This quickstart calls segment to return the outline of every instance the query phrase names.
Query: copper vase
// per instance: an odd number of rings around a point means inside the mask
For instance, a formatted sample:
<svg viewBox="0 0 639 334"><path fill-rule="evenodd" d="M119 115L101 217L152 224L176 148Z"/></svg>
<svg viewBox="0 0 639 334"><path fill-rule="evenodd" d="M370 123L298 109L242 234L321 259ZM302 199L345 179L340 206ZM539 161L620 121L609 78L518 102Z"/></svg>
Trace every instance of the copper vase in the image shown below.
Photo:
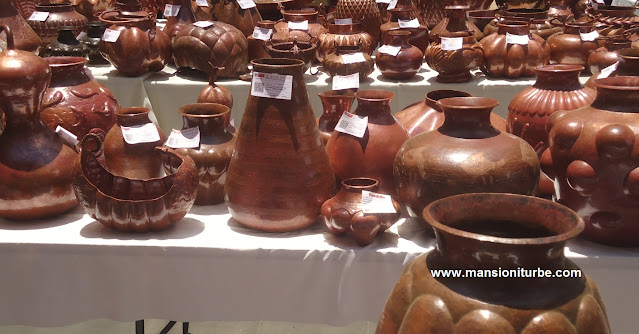
<svg viewBox="0 0 639 334"><path fill-rule="evenodd" d="M434 42L427 47L425 55L425 60L429 67L438 72L437 81L447 83L458 83L470 81L473 77L470 71L477 68L482 64L484 56L483 47L477 41L471 31L463 31L459 32L442 32L442 35L437 35ZM442 47L442 38L462 38L462 44L461 48L454 50L447 50Z"/></svg>
<svg viewBox="0 0 639 334"><path fill-rule="evenodd" d="M319 215L322 203L334 195L335 187L335 177L321 139L309 100L303 75L303 62L298 60L274 58L252 61L254 75L261 73L273 73L292 77L291 99L277 99L249 95L239 131L235 151L229 166L225 187L226 195L225 199L232 217L241 224L254 229L276 232L292 231L307 227L315 223Z"/></svg>
<svg viewBox="0 0 639 334"><path fill-rule="evenodd" d="M597 41L586 41L582 40L581 34L592 33L595 29L592 23L586 22L566 22L564 25L564 32L549 37L547 41L551 51L551 61L562 64L568 64L584 66L587 70L589 54L598 48Z"/></svg>
<svg viewBox="0 0 639 334"><path fill-rule="evenodd" d="M229 24L237 28L247 37L253 34L253 31L258 22L262 20L260 13L256 7L245 9L241 8L237 1L230 0L213 1L213 20Z"/></svg>
<svg viewBox="0 0 639 334"><path fill-rule="evenodd" d="M388 31L389 41L384 44L399 48L397 55L392 55L385 53L377 52L375 59L375 63L383 76L391 79L400 80L408 79L416 75L421 68L423 61L423 54L418 48L410 44L408 40L411 34L409 31L398 30Z"/></svg>
<svg viewBox="0 0 639 334"><path fill-rule="evenodd" d="M429 31L429 38L431 42L436 42L437 36L447 36L447 33L463 31L471 31L477 41L481 40L484 36L483 32L472 22L467 19L467 14L468 6L446 6L445 9L447 14L445 18Z"/></svg>
<svg viewBox="0 0 639 334"><path fill-rule="evenodd" d="M318 94L323 107L323 113L317 120L317 122L323 144L326 145L334 130L342 115L345 111L350 112L356 94L350 90L344 91L326 91Z"/></svg>
<svg viewBox="0 0 639 334"><path fill-rule="evenodd" d="M419 18L414 12L414 11L408 8L397 8L389 10L391 20L380 27L381 39L381 43L384 44L390 41L390 35L387 35L389 31L398 29L403 30L410 31L409 43L417 47L424 53L429 43L428 33L429 33L427 26L420 24L420 26L415 28L400 28L399 23L400 20L404 21L408 21Z"/></svg>
<svg viewBox="0 0 639 334"><path fill-rule="evenodd" d="M168 0L167 3L173 5L178 5L180 6L179 10L175 16L171 16L166 18L166 23L162 31L172 40L179 32L181 30L187 25L196 22L189 0Z"/></svg>
<svg viewBox="0 0 639 334"><path fill-rule="evenodd" d="M271 57L266 50L264 46L265 40L255 38L251 35L247 37L248 49L248 55L249 61L251 60ZM257 27L263 29L270 30L272 35L275 31L275 26L276 22L274 21L265 20L257 22Z"/></svg>
<svg viewBox="0 0 639 334"><path fill-rule="evenodd" d="M334 52L337 46L360 46L362 52L363 52L371 56L376 47L376 44L371 35L362 30L362 25L359 21L355 21L351 24L342 24L328 23L328 32L322 34L318 37L319 41L319 44L317 52L317 57L320 62L322 62L326 56Z"/></svg>
<svg viewBox="0 0 639 334"><path fill-rule="evenodd" d="M618 66L607 77L626 76L639 76L639 49L631 48L628 48L617 51L619 62ZM601 72L592 75L586 83L585 86L590 88L595 89L594 81L602 76Z"/></svg>

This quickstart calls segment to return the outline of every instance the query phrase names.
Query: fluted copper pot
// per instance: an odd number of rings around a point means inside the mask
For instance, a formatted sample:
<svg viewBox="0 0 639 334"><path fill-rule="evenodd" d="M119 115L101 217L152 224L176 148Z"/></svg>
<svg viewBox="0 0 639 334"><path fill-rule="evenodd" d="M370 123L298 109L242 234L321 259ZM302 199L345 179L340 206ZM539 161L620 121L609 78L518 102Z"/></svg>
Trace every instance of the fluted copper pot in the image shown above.
<svg viewBox="0 0 639 334"><path fill-rule="evenodd" d="M362 24L358 21L353 21L353 24L344 24L328 23L328 32L322 34L318 37L319 41L319 45L317 51L317 58L321 63L326 56L334 52L337 46L360 46L362 52L372 55L373 51L375 50L376 44L372 36L362 29Z"/></svg>
<svg viewBox="0 0 639 334"><path fill-rule="evenodd" d="M359 73L359 79L362 80L370 75L374 70L375 66L375 62L370 55L362 51L360 46L337 46L334 52L326 56L323 62L323 70L332 77L336 75L341 75L343 76L355 73ZM352 63L346 63L343 56L356 54L357 53L361 53L361 55L364 60L360 62Z"/></svg>

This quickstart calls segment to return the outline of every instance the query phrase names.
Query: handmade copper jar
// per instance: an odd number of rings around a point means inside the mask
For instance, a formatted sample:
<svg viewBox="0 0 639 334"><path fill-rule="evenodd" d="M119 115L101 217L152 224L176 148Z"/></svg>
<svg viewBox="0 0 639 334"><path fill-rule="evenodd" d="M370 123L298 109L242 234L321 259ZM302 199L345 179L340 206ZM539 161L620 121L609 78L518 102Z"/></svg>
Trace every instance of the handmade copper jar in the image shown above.
<svg viewBox="0 0 639 334"><path fill-rule="evenodd" d="M70 3L43 3L36 6L36 11L49 13L45 21L39 21L29 20L28 23L41 40L42 48L54 41L57 37L59 28L63 26L71 26L75 28L75 34L77 35L81 32L86 32L87 30L88 19L76 11Z"/></svg>
<svg viewBox="0 0 639 334"><path fill-rule="evenodd" d="M156 29L155 20L149 15L144 16L136 14L126 14L122 12L112 12L108 11L100 14L99 19L106 24L109 30L119 31L119 36L115 42L109 42L101 39L99 43L100 53L121 73L126 76L139 76L147 71L160 72L171 58L171 41L165 33Z"/></svg>
<svg viewBox="0 0 639 334"><path fill-rule="evenodd" d="M436 40L427 47L425 55L425 60L429 67L439 73L435 80L446 83L458 83L470 81L472 78L470 71L482 65L484 53L481 44L478 43L471 31L464 31L462 32L443 32L443 35L437 35ZM462 38L463 42L460 49L452 50L443 50L441 40L442 36L444 38Z"/></svg>
<svg viewBox="0 0 639 334"><path fill-rule="evenodd" d="M424 132L435 130L443 124L444 120L444 114L442 109L437 105L437 101L445 98L458 97L470 97L470 93L454 90L434 90L425 94L425 98L406 107L399 112L395 114L396 119L407 131L410 138ZM506 131L506 120L491 111L490 116L490 122L499 131Z"/></svg>
<svg viewBox="0 0 639 334"><path fill-rule="evenodd" d="M335 19L343 19L350 18L357 21L362 22L363 30L372 36L374 41L374 46L380 41L380 27L383 22L378 8L374 0L339 0L335 9Z"/></svg>
<svg viewBox="0 0 639 334"><path fill-rule="evenodd" d="M76 39L74 34L75 28L71 27L60 27L57 39L48 45L46 47L40 54L41 57L64 56L87 57L89 52L89 48Z"/></svg>
<svg viewBox="0 0 639 334"><path fill-rule="evenodd" d="M209 83L200 93L197 100L198 103L214 103L221 104L227 106L231 111L233 106L233 98L232 94L229 89L224 86L215 84L215 82L217 79L217 74L220 69L214 68L212 73L209 78Z"/></svg>
<svg viewBox="0 0 639 334"><path fill-rule="evenodd" d="M582 40L581 34L586 34L595 31L593 24L588 22L566 22L564 25L564 32L553 35L547 41L551 51L551 61L562 64L568 64L584 66L588 66L588 58L591 52L598 48L597 41L590 41Z"/></svg>
<svg viewBox="0 0 639 334"><path fill-rule="evenodd" d="M266 50L264 45L266 40L255 38L252 34L247 37L248 51L248 55L249 61L251 60L271 57ZM263 29L270 30L271 36L274 32L276 22L274 21L263 20L257 22L257 27Z"/></svg>
<svg viewBox="0 0 639 334"><path fill-rule="evenodd" d="M408 39L409 43L417 47L424 53L429 43L427 26L420 24L419 27L413 28L400 28L399 21L410 21L418 18L411 9L405 8L397 8L389 10L390 16L390 21L385 23L380 27L381 39L382 44L389 42L391 38L388 34L389 31L399 29L409 31L411 34Z"/></svg>
<svg viewBox="0 0 639 334"><path fill-rule="evenodd" d="M104 23L100 21L92 21L88 23L88 29L87 34L79 39L82 44L86 45L89 51L88 56L89 61L88 64L91 65L104 65L111 64L101 54L99 50L99 43L104 32L106 28Z"/></svg>
<svg viewBox="0 0 639 334"><path fill-rule="evenodd" d="M229 166L225 187L226 195L225 199L232 217L241 224L254 229L277 232L297 230L314 224L319 216L322 203L334 195L335 187L335 178L325 149L321 141L319 132L308 97L303 75L303 62L295 59L270 58L251 61L255 76L265 72L292 76L291 99L276 99L249 95L239 131L235 151Z"/></svg>
<svg viewBox="0 0 639 334"><path fill-rule="evenodd" d="M11 29L14 36L14 45L16 49L33 52L37 52L41 45L41 40L18 11L12 0L0 0L0 24L6 25ZM0 33L0 51L6 50L6 33Z"/></svg>
<svg viewBox="0 0 639 334"><path fill-rule="evenodd" d="M64 144L58 135L46 126L40 119L40 104L51 77L51 70L43 59L27 51L16 50L10 28L2 24L0 30L7 35L7 50L0 54L0 107L6 119L6 127L0 138L0 217L12 219L29 220L51 217L65 212L77 204L72 188L72 178L71 169L76 153Z"/></svg>
<svg viewBox="0 0 639 334"><path fill-rule="evenodd" d="M296 38L301 41L308 41L301 38L304 38L304 33L308 33L310 37L319 38L320 35L328 31L326 27L319 22L319 11L312 9L303 9L299 10L286 10L282 12L284 17L283 21L276 23L275 30L280 33L284 33L288 32L290 34L289 41L291 41ZM298 23L306 21L308 24L308 30L303 30L301 34L296 34L292 32L296 30L289 28L289 22L294 22Z"/></svg>
<svg viewBox="0 0 639 334"><path fill-rule="evenodd" d="M485 37L479 42L483 46L484 54L484 59L483 63L480 67L483 72L490 76L497 77L517 78L521 76L533 76L535 73L534 68L540 65L544 65L548 63L550 58L550 49L547 43L539 35L529 33L529 25L525 22L505 20L498 23L498 31ZM527 35L529 39L526 45L512 44L508 42L507 34L523 36Z"/></svg>
<svg viewBox="0 0 639 334"><path fill-rule="evenodd" d="M435 27L439 23L446 17L446 12L445 7L449 5L462 5L467 6L472 10L479 10L488 9L491 5L493 1L491 0L462 0L454 1L428 0L417 0L417 7L422 19L420 21L427 25L431 29Z"/></svg>
<svg viewBox="0 0 639 334"><path fill-rule="evenodd" d="M511 101L508 107L508 132L520 137L533 147L539 156L548 148L548 133L546 129L546 122L553 113L559 110L573 110L591 104L597 94L594 89L586 88L579 82L579 75L583 68L577 65L565 65L558 64L536 67L537 79L534 85L519 92ZM552 196L554 192L553 182L542 172L537 195L548 198Z"/></svg>
<svg viewBox="0 0 639 334"><path fill-rule="evenodd" d="M446 13L446 17L433 28L429 33L429 38L431 42L435 41L437 36L447 36L447 33L463 31L471 31L477 41L481 40L484 36L482 31L473 23L467 19L466 11L468 10L469 6L445 6Z"/></svg>
<svg viewBox="0 0 639 334"><path fill-rule="evenodd" d="M396 211L395 213L364 213L362 201L362 191L366 191L378 193L379 183L376 179L358 177L347 179L342 181L340 190L335 196L325 202L321 208L321 216L330 233L336 235L348 234L355 240L358 245L363 246L370 244L374 241L376 236L382 233L394 224L399 219L400 213L400 206L396 201L391 200Z"/></svg>
<svg viewBox="0 0 639 334"><path fill-rule="evenodd" d="M266 50L272 58L287 58L300 60L304 62L304 73L310 68L312 63L316 58L316 54L318 43L317 39L313 38L308 42L300 42L295 39L289 42L284 42L274 43L272 40L266 41L264 45Z"/></svg>
<svg viewBox="0 0 639 334"><path fill-rule="evenodd" d="M384 44L400 48L398 54L394 56L386 53L377 52L375 59L375 63L383 76L391 79L400 80L408 79L416 75L421 68L423 60L423 54L419 49L408 42L410 36L410 32L401 30L392 30L388 34L390 41Z"/></svg>
<svg viewBox="0 0 639 334"><path fill-rule="evenodd" d="M230 109L226 106L214 103L196 103L182 106L178 110L183 120L182 130L198 127L200 135L200 142L198 147L188 148L176 148L175 150L178 154L192 158L198 170L199 183L197 189L196 205L212 205L224 202L224 185L226 181L228 167L234 150L236 139L230 131L229 119ZM166 174L176 174L180 161L168 158L165 154L164 158Z"/></svg>
<svg viewBox="0 0 639 334"><path fill-rule="evenodd" d="M362 80L370 75L374 70L375 66L375 62L371 56L367 53L363 52L360 46L337 46L334 52L326 56L323 62L323 70L332 77L336 75L341 75L343 76L355 73L359 73L359 79ZM363 61L352 63L345 62L344 55L352 55L357 53L361 53Z"/></svg>
<svg viewBox="0 0 639 334"><path fill-rule="evenodd" d="M245 9L241 8L237 1L231 0L222 0L213 2L213 20L229 24L237 28L247 37L253 34L254 27L257 26L257 22L261 21L262 17L256 7Z"/></svg>
<svg viewBox="0 0 639 334"><path fill-rule="evenodd" d="M562 26L553 24L554 20L548 15L548 10L535 8L521 8L517 9L506 9L500 14L496 14L496 18L486 25L483 31L486 36L497 31L498 29L497 23L502 20L517 20L529 22L530 32L539 36L546 40L552 35L563 31Z"/></svg>
<svg viewBox="0 0 639 334"><path fill-rule="evenodd" d="M93 128L100 128L107 133L116 122L116 111L121 108L110 90L93 79L85 65L88 60L80 57L46 57L45 60L51 68L52 74L51 83L44 94L40 116L46 125L54 131L59 125L69 131L81 139Z"/></svg>
<svg viewBox="0 0 639 334"><path fill-rule="evenodd" d="M639 246L639 223L637 219L639 212L639 159L635 144L639 128L638 106L639 102L639 77L614 77L594 80L597 96L591 105L574 110L557 112L551 116L547 123L549 148L542 156L542 168L555 183L556 201L574 210L584 219L586 226L583 236L596 242L619 246Z"/></svg>
<svg viewBox="0 0 639 334"><path fill-rule="evenodd" d="M173 57L175 65L179 68L192 68L205 72L210 75L215 67L224 68L218 72L218 77L229 78L236 78L240 75L248 72L248 45L247 40L241 31L231 25L220 22L216 22L205 28L199 27L192 24L186 25L175 37L173 41Z"/></svg>
<svg viewBox="0 0 639 334"><path fill-rule="evenodd" d="M563 206L538 198L513 194L464 194L436 201L424 210L423 217L434 229L437 242L435 249L418 257L407 266L388 298L377 327L377 334L415 333L542 333L607 334L611 333L601 295L592 279L581 272L578 266L563 255L566 242L576 237L584 228L583 222L574 212ZM466 277L433 277L437 270L460 270ZM573 272L560 278L554 275ZM539 277L541 272L547 278Z"/></svg>
<svg viewBox="0 0 639 334"><path fill-rule="evenodd" d="M617 51L623 49L631 47L631 42L629 39L622 36L616 37L609 37L605 39L605 47L600 47L591 52L588 58L588 64L591 73L595 74L600 72L601 70L618 62L619 58Z"/></svg>
<svg viewBox="0 0 639 334"><path fill-rule="evenodd" d="M318 127L320 131L320 136L324 145L326 145L334 130L342 115L345 111L350 112L355 97L355 93L351 90L347 90L343 91L326 91L318 94L323 107L323 113L317 120Z"/></svg>
<svg viewBox="0 0 639 334"><path fill-rule="evenodd" d="M154 148L161 146L166 142L167 137L157 125L155 126L159 135L159 139L155 141L130 144L124 139L122 127L135 127L142 126L151 122L148 115L150 111L148 108L134 107L119 109L116 113L116 123L107 133L103 143L104 149L104 156L106 159L106 167L110 173L122 177L136 179L148 179L160 177L164 175L161 157L161 153Z"/></svg>
<svg viewBox="0 0 639 334"><path fill-rule="evenodd" d="M406 131L396 120L392 113L390 106L390 101L394 96L392 92L381 90L360 90L355 94L358 104L353 114L362 117L368 117L368 123L366 131L363 137L359 138L350 134L334 131L326 145L326 150L338 181L356 177L365 177L377 179L380 184L380 192L395 195L393 183L393 163L395 155L404 142L409 138Z"/></svg>
<svg viewBox="0 0 639 334"><path fill-rule="evenodd" d="M94 133L89 133L82 141L82 150L73 167L74 182L73 187L76 195L81 205L87 214L109 228L125 232L146 232L163 230L168 228L185 216L195 201L198 183L197 168L191 157L178 155L174 150L163 147L158 148L158 154L163 156L177 167L174 173L162 177L141 179L125 177L112 173L104 162L106 158L103 140L104 133L99 129Z"/></svg>
<svg viewBox="0 0 639 334"><path fill-rule="evenodd" d="M361 23L359 21L355 21L351 24L344 24L328 23L328 32L322 34L318 37L319 41L319 44L317 52L317 58L321 63L326 56L334 52L337 46L360 46L362 52L363 52L371 56L376 47L376 43L371 35L363 31Z"/></svg>
<svg viewBox="0 0 639 334"><path fill-rule="evenodd" d="M639 76L639 49L627 48L617 51L619 63L617 67L613 69L614 70L605 77L628 76ZM593 74L586 83L585 86L594 89L595 87L594 80L601 78L603 73L599 72L600 73Z"/></svg>
<svg viewBox="0 0 639 334"><path fill-rule="evenodd" d="M530 195L535 194L540 173L539 160L535 151L523 139L498 130L492 126L490 119L491 110L499 104L497 100L481 97L452 97L438 100L437 105L442 109L445 116L443 124L435 131L428 131L411 138L404 144L396 155L393 170L395 186L399 196L399 201L407 205L411 215L418 216L425 206L438 199L458 194L477 192L492 192L515 193Z"/></svg>
<svg viewBox="0 0 639 334"><path fill-rule="evenodd" d="M166 17L166 23L162 31L172 40L185 26L196 22L191 5L190 0L168 0L166 4L170 4L173 6L177 5L180 6L178 11L176 15L172 16Z"/></svg>

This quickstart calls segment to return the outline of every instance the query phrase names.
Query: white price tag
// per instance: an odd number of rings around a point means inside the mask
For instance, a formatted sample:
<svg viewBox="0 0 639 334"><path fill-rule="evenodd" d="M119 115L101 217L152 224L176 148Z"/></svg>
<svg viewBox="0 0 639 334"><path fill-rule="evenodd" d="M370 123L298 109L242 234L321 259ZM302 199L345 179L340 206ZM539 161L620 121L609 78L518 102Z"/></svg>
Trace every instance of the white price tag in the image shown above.
<svg viewBox="0 0 639 334"><path fill-rule="evenodd" d="M580 33L581 40L584 41L594 41L600 36L598 32L599 31L594 30L588 33Z"/></svg>
<svg viewBox="0 0 639 334"><path fill-rule="evenodd" d="M417 18L410 20L406 20L398 19L398 23L400 28L419 28L420 26L420 24Z"/></svg>
<svg viewBox="0 0 639 334"><path fill-rule="evenodd" d="M175 5L167 4L166 3L165 8L163 15L166 17L174 17L178 14L181 7L181 5Z"/></svg>
<svg viewBox="0 0 639 334"><path fill-rule="evenodd" d="M308 30L308 20L305 20L300 22L290 21L288 23L288 28L291 30Z"/></svg>
<svg viewBox="0 0 639 334"><path fill-rule="evenodd" d="M237 0L237 1L239 5L242 9L249 9L257 6L253 0Z"/></svg>
<svg viewBox="0 0 639 334"><path fill-rule="evenodd" d="M387 8L387 10L390 10L395 8L398 2L398 0L390 0L389 4Z"/></svg>
<svg viewBox="0 0 639 334"><path fill-rule="evenodd" d="M231 119L229 123L231 127L235 127L235 124L234 119L235 118Z"/></svg>
<svg viewBox="0 0 639 334"><path fill-rule="evenodd" d="M274 30L270 29L258 27L255 27L253 32L252 37L259 40L265 40L263 41L269 40Z"/></svg>
<svg viewBox="0 0 639 334"><path fill-rule="evenodd" d="M337 131L355 136L361 138L363 137L366 131L368 123L368 117L360 117L349 112L345 111L342 115L335 129Z"/></svg>
<svg viewBox="0 0 639 334"><path fill-rule="evenodd" d="M200 143L200 134L199 127L194 127L180 130L173 129L170 134L165 144L167 146L173 148L195 148L199 147Z"/></svg>
<svg viewBox="0 0 639 334"><path fill-rule="evenodd" d="M334 20L334 24L346 25L347 24L353 24L352 19L353 18L346 18L344 19L336 19Z"/></svg>
<svg viewBox="0 0 639 334"><path fill-rule="evenodd" d="M107 28L104 32L101 39L107 42L116 42L118 39L120 35L120 30L112 30Z"/></svg>
<svg viewBox="0 0 639 334"><path fill-rule="evenodd" d="M72 133L66 129L58 125L55 130L55 132L67 142L75 146L79 143L76 136Z"/></svg>
<svg viewBox="0 0 639 334"><path fill-rule="evenodd" d="M131 127L123 126L121 127L123 136L125 141L129 144L148 143L159 141L160 137L156 127L154 123L145 123L147 124L132 126Z"/></svg>
<svg viewBox="0 0 639 334"><path fill-rule="evenodd" d="M512 44L527 45L529 42L529 36L527 35L518 35L507 33L506 34L506 40L508 44Z"/></svg>
<svg viewBox="0 0 639 334"><path fill-rule="evenodd" d="M209 6L207 1L205 0L196 0L196 4L201 7L207 7Z"/></svg>
<svg viewBox="0 0 639 334"><path fill-rule="evenodd" d="M597 75L597 79L601 79L609 77L617 68L619 64L619 62L617 62L601 70L598 76Z"/></svg>
<svg viewBox="0 0 639 334"><path fill-rule="evenodd" d="M392 56L397 56L397 55L401 49L401 47L399 46L384 45L378 48L378 52L388 54Z"/></svg>
<svg viewBox="0 0 639 334"><path fill-rule="evenodd" d="M397 212L394 206L390 195L381 194L362 190L362 213L395 213Z"/></svg>
<svg viewBox="0 0 639 334"><path fill-rule="evenodd" d="M332 86L332 90L338 91L336 90L353 89L359 89L359 73L356 73L344 76L338 75L333 77Z"/></svg>
<svg viewBox="0 0 639 334"><path fill-rule="evenodd" d="M28 20L31 21L37 21L42 22L46 21L49 15L49 12L44 12L34 11L30 16Z"/></svg>
<svg viewBox="0 0 639 334"><path fill-rule="evenodd" d="M206 28L210 27L214 25L214 22L210 21L197 21L192 24L198 27L205 28Z"/></svg>
<svg viewBox="0 0 639 334"><path fill-rule="evenodd" d="M87 36L87 33L83 31L81 32L80 32L76 38L78 40L80 40Z"/></svg>
<svg viewBox="0 0 639 334"><path fill-rule="evenodd" d="M441 37L441 46L442 50L447 51L453 51L458 50L463 48L463 37Z"/></svg>
<svg viewBox="0 0 639 334"><path fill-rule="evenodd" d="M356 63L365 62L366 60L363 53L361 52L358 52L350 54L345 54L341 55L343 63L346 64L351 64Z"/></svg>
<svg viewBox="0 0 639 334"><path fill-rule="evenodd" d="M292 93L293 75L282 75L275 73L269 73L253 72L251 88L251 95L259 97L272 98L286 100L291 100Z"/></svg>
<svg viewBox="0 0 639 334"><path fill-rule="evenodd" d="M376 3L384 3L389 4L391 0L376 0Z"/></svg>

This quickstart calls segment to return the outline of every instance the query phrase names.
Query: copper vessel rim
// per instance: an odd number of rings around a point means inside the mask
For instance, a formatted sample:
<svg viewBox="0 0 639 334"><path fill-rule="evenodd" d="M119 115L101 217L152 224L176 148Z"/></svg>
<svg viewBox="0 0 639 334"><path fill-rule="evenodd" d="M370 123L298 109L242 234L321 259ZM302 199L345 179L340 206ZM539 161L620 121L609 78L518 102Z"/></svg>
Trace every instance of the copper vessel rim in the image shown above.
<svg viewBox="0 0 639 334"><path fill-rule="evenodd" d="M633 59L639 59L639 49L631 48L623 48L625 49L618 50L616 51L619 56L623 58L623 57Z"/></svg>
<svg viewBox="0 0 639 334"><path fill-rule="evenodd" d="M616 90L633 91L639 91L639 77L633 76L615 76L617 77L612 77L596 79L594 80L594 84L596 88L612 89Z"/></svg>
<svg viewBox="0 0 639 334"><path fill-rule="evenodd" d="M540 65L534 68L537 72L551 72L558 73L577 72L581 73L585 68L584 67L580 65L566 64L549 64L545 65Z"/></svg>
<svg viewBox="0 0 639 334"><path fill-rule="evenodd" d="M230 113L230 108L225 105L217 103L191 103L182 106L178 108L177 112L184 116L196 118L224 117Z"/></svg>
<svg viewBox="0 0 639 334"><path fill-rule="evenodd" d="M130 116L132 117L150 113L150 109L145 107L128 107L126 108L122 108L116 111L116 115L121 116Z"/></svg>
<svg viewBox="0 0 639 334"><path fill-rule="evenodd" d="M575 27L594 27L594 23L592 22L579 22L575 21L573 22L566 22L565 24L566 26Z"/></svg>
<svg viewBox="0 0 639 334"><path fill-rule="evenodd" d="M305 65L304 61L296 59L284 58L260 58L262 59L257 59L250 61L253 66L257 65L258 66L277 68L294 68Z"/></svg>
<svg viewBox="0 0 639 334"><path fill-rule="evenodd" d="M472 96L468 97L454 97L441 99L437 101L437 105L441 107L450 108L471 110L472 109L478 109L493 108L499 105L499 101L495 99L486 97L475 97Z"/></svg>
<svg viewBox="0 0 639 334"><path fill-rule="evenodd" d="M443 89L439 90L436 90L430 91L425 94L425 100L430 101L433 103L435 103L439 100L446 98L459 97L471 97L473 96L469 93L462 91L456 90ZM440 97L438 96L443 96L442 95L446 97Z"/></svg>
<svg viewBox="0 0 639 334"><path fill-rule="evenodd" d="M363 190L373 188L379 185L379 181L375 179L371 178L361 177L356 177L354 178L345 179L341 182L342 186L348 189L356 189Z"/></svg>
<svg viewBox="0 0 639 334"><path fill-rule="evenodd" d="M494 18L495 14L496 14L496 10L469 10L471 11L467 11L467 13L469 17L478 18Z"/></svg>
<svg viewBox="0 0 639 334"><path fill-rule="evenodd" d="M265 43L266 47L275 51L282 52L292 52L293 47L298 46L302 52L311 50L318 47L316 43L304 42L278 42L276 43Z"/></svg>
<svg viewBox="0 0 639 334"><path fill-rule="evenodd" d="M351 90L343 90L339 91L329 90L323 92L317 93L318 96L325 97L350 97L354 98L355 97L355 93Z"/></svg>
<svg viewBox="0 0 639 334"><path fill-rule="evenodd" d="M392 92L384 90L372 89L368 89L366 90L360 90L355 93L355 97L359 100L364 101L383 101L392 99L396 95Z"/></svg>
<svg viewBox="0 0 639 334"><path fill-rule="evenodd" d="M73 5L70 3L44 3L36 5L36 11L38 8L45 9L50 9L69 8L73 8Z"/></svg>
<svg viewBox="0 0 639 334"><path fill-rule="evenodd" d="M573 238L580 234L585 229L585 224L583 220L577 213L562 205L551 201L536 197L517 194L505 193L466 193L439 199L426 206L422 212L422 216L425 221L435 229L461 238L492 242L493 243L511 245L528 245L532 244L539 245L560 243ZM535 202L538 205L544 205L551 206L565 213L564 220L574 222L574 226L560 226L565 229L562 231L551 231L554 235L548 237L530 238L517 238L497 237L478 233L470 232L452 227L442 222L439 217L435 217L434 210L443 203L460 199L481 199L484 198L489 198L499 203L506 204L510 201L522 200ZM473 219L472 215L468 215L467 219ZM533 217L530 222L538 221ZM456 207L459 211L463 208ZM490 210L485 212L490 214Z"/></svg>
<svg viewBox="0 0 639 334"><path fill-rule="evenodd" d="M49 66L53 68L64 67L68 67L80 65L85 65L88 61L87 59L82 57L66 56L54 56L50 57L44 57L43 59L47 62Z"/></svg>
<svg viewBox="0 0 639 334"><path fill-rule="evenodd" d="M506 20L498 21L497 24L498 26L515 27L529 26L529 22L521 20L517 20L507 19Z"/></svg>

